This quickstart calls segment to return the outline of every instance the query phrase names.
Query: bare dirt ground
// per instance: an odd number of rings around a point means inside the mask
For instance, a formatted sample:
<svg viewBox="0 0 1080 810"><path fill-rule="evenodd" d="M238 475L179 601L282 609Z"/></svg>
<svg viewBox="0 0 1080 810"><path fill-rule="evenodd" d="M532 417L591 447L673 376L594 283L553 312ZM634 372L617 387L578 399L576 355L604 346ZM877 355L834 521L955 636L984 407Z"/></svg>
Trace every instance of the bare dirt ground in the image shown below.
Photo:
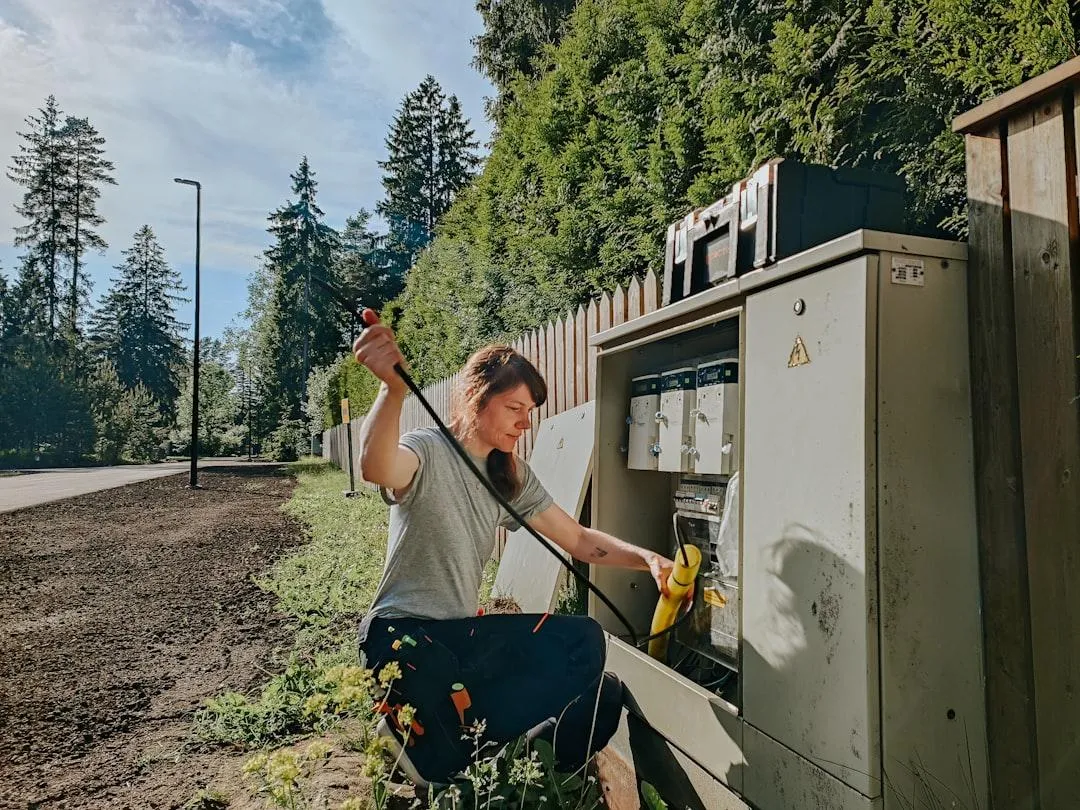
<svg viewBox="0 0 1080 810"><path fill-rule="evenodd" d="M237 773L244 754L199 749L190 739L192 713L202 700L226 688L245 691L266 679L263 670L292 639L283 617L273 614L273 600L250 582L302 536L298 525L279 511L294 483L281 467L270 465L201 470L202 491L186 490L186 475L172 476L0 515L0 808L181 808L200 788Z"/></svg>

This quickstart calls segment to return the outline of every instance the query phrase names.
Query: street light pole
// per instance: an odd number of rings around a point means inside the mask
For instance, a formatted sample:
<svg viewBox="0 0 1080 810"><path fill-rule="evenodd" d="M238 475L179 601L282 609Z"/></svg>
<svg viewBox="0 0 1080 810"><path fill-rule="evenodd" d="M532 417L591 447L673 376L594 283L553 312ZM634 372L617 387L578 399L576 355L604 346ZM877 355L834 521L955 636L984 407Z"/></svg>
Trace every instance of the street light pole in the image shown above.
<svg viewBox="0 0 1080 810"><path fill-rule="evenodd" d="M189 479L189 488L198 489L198 470L197 466L198 454L199 393L200 349L199 321L200 309L200 263L201 241L201 184L196 181L180 178L174 178L175 183L196 187L196 230L195 275L194 328L193 374L191 430L191 455Z"/></svg>

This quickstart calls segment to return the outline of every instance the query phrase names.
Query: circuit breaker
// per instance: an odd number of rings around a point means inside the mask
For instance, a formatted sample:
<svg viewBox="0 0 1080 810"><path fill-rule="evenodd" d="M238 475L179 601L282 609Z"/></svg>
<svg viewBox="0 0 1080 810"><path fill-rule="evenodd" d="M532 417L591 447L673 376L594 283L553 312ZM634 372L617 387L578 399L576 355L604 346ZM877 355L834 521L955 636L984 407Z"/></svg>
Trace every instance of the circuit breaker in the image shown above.
<svg viewBox="0 0 1080 810"><path fill-rule="evenodd" d="M694 445L692 412L696 399L696 381L695 368L683 367L664 372L661 376L660 405L655 417L658 425L658 442L659 446L658 469L667 472L693 472L691 449Z"/></svg>
<svg viewBox="0 0 1080 810"><path fill-rule="evenodd" d="M738 359L724 359L701 364L697 367L696 394L696 405L691 412L693 423L694 443L692 453L695 472L701 474L730 475L738 469L739 396L738 383Z"/></svg>
<svg viewBox="0 0 1080 810"><path fill-rule="evenodd" d="M658 440L659 423L656 416L660 409L660 374L651 374L634 378L631 382L631 390L630 413L628 417L628 468L638 470L657 470L659 449Z"/></svg>
<svg viewBox="0 0 1080 810"><path fill-rule="evenodd" d="M703 560L698 584L702 592L689 619L679 630L676 637L682 645L722 665L727 671L738 671L739 603L738 573L739 567L737 475L725 486L717 476L695 476L680 476L674 498L675 530L679 542L695 545L701 551ZM671 551L672 556L679 554L677 545Z"/></svg>

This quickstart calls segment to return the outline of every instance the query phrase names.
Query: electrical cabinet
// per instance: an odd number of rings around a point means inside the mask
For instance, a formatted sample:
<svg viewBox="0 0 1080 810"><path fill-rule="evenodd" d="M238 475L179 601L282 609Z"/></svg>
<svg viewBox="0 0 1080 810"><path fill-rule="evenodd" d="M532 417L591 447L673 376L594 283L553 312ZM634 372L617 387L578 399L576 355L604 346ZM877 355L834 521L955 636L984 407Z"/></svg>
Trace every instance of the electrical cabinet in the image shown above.
<svg viewBox="0 0 1080 810"><path fill-rule="evenodd" d="M672 557L679 539L703 550L699 605L675 635L666 661L655 661L629 643L624 628L598 599L590 599L590 612L612 636L608 663L626 684L635 716L706 772L737 806L774 810L814 807L896 810L912 807L987 806L986 726L969 387L965 249L961 243L859 230L698 293L595 336L598 387L591 525ZM657 466L644 469L628 456L624 440L627 405L643 375L660 376ZM594 566L590 576L644 636L658 595L647 573Z"/></svg>

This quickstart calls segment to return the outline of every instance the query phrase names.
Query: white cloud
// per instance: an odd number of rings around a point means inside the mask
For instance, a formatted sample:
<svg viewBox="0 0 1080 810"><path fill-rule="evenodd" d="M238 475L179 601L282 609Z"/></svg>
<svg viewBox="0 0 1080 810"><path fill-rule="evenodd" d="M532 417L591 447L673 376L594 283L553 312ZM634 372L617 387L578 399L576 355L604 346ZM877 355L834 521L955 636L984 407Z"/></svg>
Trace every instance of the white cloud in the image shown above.
<svg viewBox="0 0 1080 810"><path fill-rule="evenodd" d="M444 4L410 0L389 4L374 0L281 0L0 0L0 156L6 163L17 150L24 119L54 93L64 113L88 117L107 140L107 156L115 163L118 186L105 189L98 209L109 221L101 230L111 246L107 260L94 263L97 290L106 288L105 268L116 263L137 227L150 222L174 263L183 264L191 252L191 191L172 184L173 176L188 176L203 182L204 268L246 277L265 244L265 215L290 195L288 176L306 153L319 178L322 207L336 224L363 205L370 209L381 196L378 166L386 129L402 96L430 73L461 100L483 142L490 129L482 119L482 96L491 89L469 66L472 50L469 40L481 26L470 1ZM22 190L0 179L0 244L10 243L18 219L12 207Z"/></svg>

